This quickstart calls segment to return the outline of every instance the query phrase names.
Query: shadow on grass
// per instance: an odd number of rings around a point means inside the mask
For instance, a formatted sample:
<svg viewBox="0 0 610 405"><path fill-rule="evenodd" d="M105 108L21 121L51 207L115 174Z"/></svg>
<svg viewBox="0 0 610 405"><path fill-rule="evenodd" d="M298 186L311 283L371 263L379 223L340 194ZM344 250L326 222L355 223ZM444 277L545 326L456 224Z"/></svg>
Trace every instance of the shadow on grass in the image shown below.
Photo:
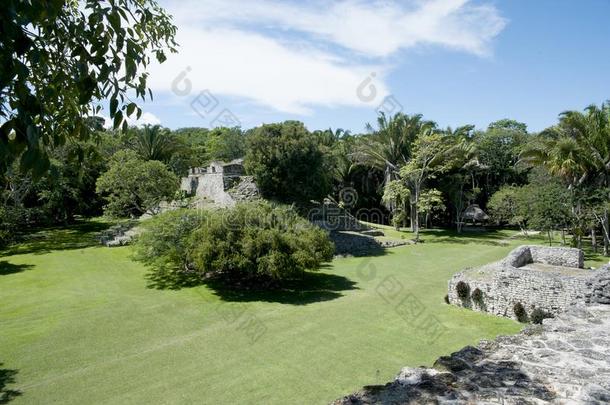
<svg viewBox="0 0 610 405"><path fill-rule="evenodd" d="M6 261L0 261L0 276L12 274L19 273L33 267L33 265L25 264L16 264L10 263Z"/></svg>
<svg viewBox="0 0 610 405"><path fill-rule="evenodd" d="M182 277L178 278L170 273L166 274L150 271L147 275L147 288L175 290L203 285L209 287L221 300L229 302L247 302L254 301L273 302L296 305L301 305L332 300L342 296L342 291L357 289L355 282L345 277L321 272L305 272L300 279L284 281L280 285L276 285L271 288L238 286L232 285L217 279L203 280L197 277L187 278ZM323 265L322 270L329 267Z"/></svg>
<svg viewBox="0 0 610 405"><path fill-rule="evenodd" d="M52 227L35 230L31 233L23 237L21 241L8 247L0 252L0 256L7 256L19 254L41 254L48 253L55 250L70 250L79 249L100 245L95 235L113 225L111 223L95 221L80 221L74 224L62 227Z"/></svg>
<svg viewBox="0 0 610 405"><path fill-rule="evenodd" d="M435 362L433 368L442 372L435 375L423 370L416 381L409 384L397 381L383 385L366 386L356 394L342 398L338 403L346 405L350 404L377 403L381 404L416 403L438 403L438 397L452 398L452 403L526 403L525 398L541 403L547 403L554 400L556 396L546 385L537 380L531 378L518 362L507 360L490 360L480 349L468 346L448 356L442 356Z"/></svg>
<svg viewBox="0 0 610 405"><path fill-rule="evenodd" d="M7 385L15 383L15 376L19 371L15 370L1 368L2 364L0 362L0 404L5 404L9 402L16 397L22 395L21 391L10 389L7 388Z"/></svg>
<svg viewBox="0 0 610 405"><path fill-rule="evenodd" d="M425 243L449 243L466 245L467 244L478 244L494 246L507 246L509 237L503 232L496 230L477 231L475 232L465 230L461 234L454 230L442 229L437 229L433 230L425 231L422 234L422 238Z"/></svg>
<svg viewBox="0 0 610 405"><path fill-rule="evenodd" d="M301 280L293 280L285 282L278 288L271 290L249 290L233 288L217 281L211 281L206 283L221 300L229 302L250 302L255 301L272 302L295 305L304 305L313 303L333 300L343 296L342 292L357 289L355 282L345 277L332 274L313 272L306 272Z"/></svg>

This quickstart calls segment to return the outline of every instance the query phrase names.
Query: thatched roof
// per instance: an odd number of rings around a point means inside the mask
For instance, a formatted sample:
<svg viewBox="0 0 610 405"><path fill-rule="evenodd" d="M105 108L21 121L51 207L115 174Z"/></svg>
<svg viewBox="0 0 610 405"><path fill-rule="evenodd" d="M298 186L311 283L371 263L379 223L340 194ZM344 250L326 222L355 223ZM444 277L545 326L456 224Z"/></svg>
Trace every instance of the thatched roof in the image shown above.
<svg viewBox="0 0 610 405"><path fill-rule="evenodd" d="M476 204L472 204L463 211L462 215L463 221L480 222L487 221L490 217Z"/></svg>

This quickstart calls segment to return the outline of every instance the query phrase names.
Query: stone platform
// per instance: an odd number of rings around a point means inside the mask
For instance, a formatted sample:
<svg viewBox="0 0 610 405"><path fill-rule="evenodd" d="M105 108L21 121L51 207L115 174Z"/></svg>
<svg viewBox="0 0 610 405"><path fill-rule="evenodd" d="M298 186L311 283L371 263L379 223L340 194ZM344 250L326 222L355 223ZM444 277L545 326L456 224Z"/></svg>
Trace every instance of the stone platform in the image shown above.
<svg viewBox="0 0 610 405"><path fill-rule="evenodd" d="M583 269L584 260L582 251L578 249L558 247L520 246L514 250L503 260L480 267L467 269L454 275L448 284L448 299L451 304L510 318L517 319L514 309L515 304L520 303L525 310L526 319L536 308L553 315L563 312L573 303L610 303L610 270L589 270ZM468 288L468 294L460 296L457 289L460 283Z"/></svg>

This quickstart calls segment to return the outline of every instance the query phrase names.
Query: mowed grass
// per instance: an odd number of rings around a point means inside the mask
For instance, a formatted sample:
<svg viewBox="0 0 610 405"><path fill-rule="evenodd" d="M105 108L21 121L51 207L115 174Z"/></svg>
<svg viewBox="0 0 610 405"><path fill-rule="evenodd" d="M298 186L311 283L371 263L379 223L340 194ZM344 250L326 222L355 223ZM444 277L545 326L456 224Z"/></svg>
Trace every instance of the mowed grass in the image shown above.
<svg viewBox="0 0 610 405"><path fill-rule="evenodd" d="M443 300L449 277L459 270L501 258L522 240L510 239L511 232L459 237L433 231L423 234L425 243L395 248L375 257L336 259L318 274L307 277L306 292L287 291L271 294L235 294L203 286L178 290L147 289L146 268L130 259L130 247L106 248L91 244L90 228L48 231L44 238L5 252L0 258L0 363L0 390L15 390L12 403L111 404L147 403L266 404L324 404L366 385L389 382L402 366L430 365L439 356L496 335L516 333L522 326L512 321L446 305Z"/></svg>

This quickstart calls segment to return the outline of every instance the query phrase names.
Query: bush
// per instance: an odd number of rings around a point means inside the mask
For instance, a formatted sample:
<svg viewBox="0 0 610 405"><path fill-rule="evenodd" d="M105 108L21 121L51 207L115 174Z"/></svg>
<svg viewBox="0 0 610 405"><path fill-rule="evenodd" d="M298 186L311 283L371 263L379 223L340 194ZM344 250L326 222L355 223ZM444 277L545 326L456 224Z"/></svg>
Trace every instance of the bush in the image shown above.
<svg viewBox="0 0 610 405"><path fill-rule="evenodd" d="M274 206L266 202L242 203L231 209L207 211L202 214L187 210L169 212L158 216L148 223L145 230L135 243L137 259L151 266L153 280L157 282L159 287L165 287L162 281L180 285L186 283L201 282L210 278L217 279L229 284L245 287L258 286L276 286L282 281L301 277L306 270L317 270L323 262L332 260L334 247L326 232L298 216L292 208L283 206Z"/></svg>
<svg viewBox="0 0 610 405"><path fill-rule="evenodd" d="M513 307L513 311L516 317L519 322L526 322L527 320L527 314L525 309L523 305L519 302L516 302Z"/></svg>
<svg viewBox="0 0 610 405"><path fill-rule="evenodd" d="M480 304L483 302L483 293L479 288L475 288L472 293L471 296L472 300L477 303Z"/></svg>
<svg viewBox="0 0 610 405"><path fill-rule="evenodd" d="M193 210L182 209L163 213L152 218L143 225L143 231L134 243L135 259L153 267L153 280L162 288L168 284L184 284L192 276L188 270L188 244L191 233L204 222L204 213Z"/></svg>
<svg viewBox="0 0 610 405"><path fill-rule="evenodd" d="M470 288L468 284L463 281L459 281L456 286L456 289L458 297L463 300L468 298L470 293Z"/></svg>
<svg viewBox="0 0 610 405"><path fill-rule="evenodd" d="M0 247L4 247L16 241L18 233L24 229L27 225L27 210L23 208L5 205L0 205Z"/></svg>
<svg viewBox="0 0 610 405"><path fill-rule="evenodd" d="M530 319L532 323L537 324L542 324L543 319L551 318L555 317L550 313L539 308L535 308L532 312L530 316Z"/></svg>
<svg viewBox="0 0 610 405"><path fill-rule="evenodd" d="M305 270L316 270L323 262L332 260L334 247L326 232L300 217L291 207L275 206L265 202L252 203L238 204L235 208L213 212L204 225L198 228L191 236L190 262L195 271L203 276L214 276L232 284L264 284L301 277Z"/></svg>
<svg viewBox="0 0 610 405"><path fill-rule="evenodd" d="M446 295L444 296L444 300L446 304L450 304L449 297L450 296Z"/></svg>

